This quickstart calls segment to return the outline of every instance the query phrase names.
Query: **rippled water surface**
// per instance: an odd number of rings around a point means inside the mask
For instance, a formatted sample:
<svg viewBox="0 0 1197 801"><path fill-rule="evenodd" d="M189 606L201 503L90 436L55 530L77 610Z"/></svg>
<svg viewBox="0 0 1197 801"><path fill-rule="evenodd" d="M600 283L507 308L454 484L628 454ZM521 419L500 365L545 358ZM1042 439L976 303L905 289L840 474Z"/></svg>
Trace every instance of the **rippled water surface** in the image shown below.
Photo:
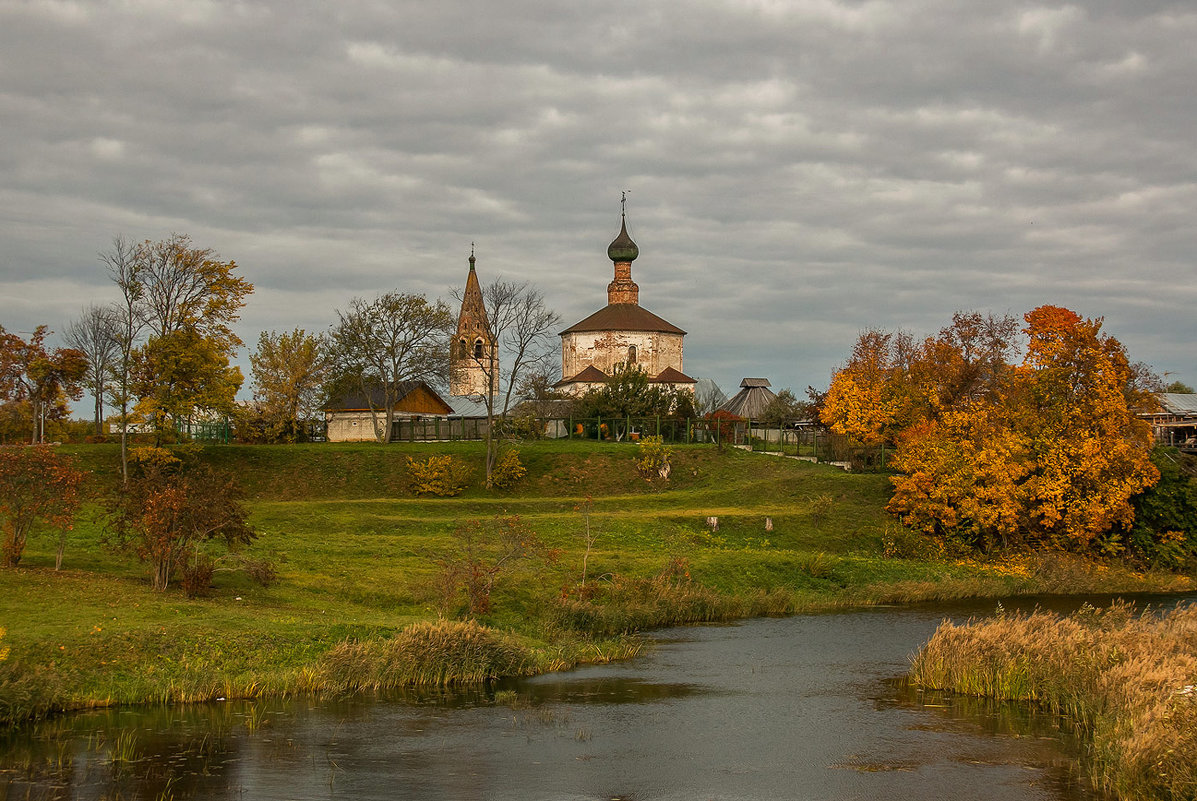
<svg viewBox="0 0 1197 801"><path fill-rule="evenodd" d="M880 609L669 630L655 635L656 646L637 660L504 684L487 692L374 699L273 701L98 712L59 719L0 740L0 799L635 799L1041 799L1093 799L1079 766L1079 748L1067 734L1024 708L918 694L900 686L910 656L945 616L961 618L993 611L987 604Z"/></svg>

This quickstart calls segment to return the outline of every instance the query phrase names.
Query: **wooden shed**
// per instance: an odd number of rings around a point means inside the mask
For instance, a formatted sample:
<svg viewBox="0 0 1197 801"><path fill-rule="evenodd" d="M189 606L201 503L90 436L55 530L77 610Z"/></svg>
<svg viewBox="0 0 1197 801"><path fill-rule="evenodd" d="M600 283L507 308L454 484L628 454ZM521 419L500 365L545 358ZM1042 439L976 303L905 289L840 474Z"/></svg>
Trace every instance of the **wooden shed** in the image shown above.
<svg viewBox="0 0 1197 801"><path fill-rule="evenodd" d="M350 393L329 403L324 409L327 426L327 438L329 442L370 441L377 440L375 425L385 425L386 413L384 392L380 386L366 395L359 391ZM445 418L454 414L454 410L439 394L423 381L406 381L395 385L397 399L393 408L397 426L400 420L408 421L426 418Z"/></svg>

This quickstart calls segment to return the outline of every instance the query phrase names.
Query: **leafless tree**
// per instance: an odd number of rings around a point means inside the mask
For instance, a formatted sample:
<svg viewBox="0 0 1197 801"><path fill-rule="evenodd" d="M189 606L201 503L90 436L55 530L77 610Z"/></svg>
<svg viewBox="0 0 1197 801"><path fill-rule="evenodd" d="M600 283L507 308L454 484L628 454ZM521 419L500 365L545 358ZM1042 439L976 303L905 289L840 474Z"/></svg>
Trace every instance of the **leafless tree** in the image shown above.
<svg viewBox="0 0 1197 801"><path fill-rule="evenodd" d="M440 299L431 304L423 295L395 292L390 292L372 301L354 298L345 311L337 310L339 320L330 334L337 371L361 392L369 405L377 441L389 442L392 434L395 407L401 382L419 379L438 387L443 381L449 335L453 327L453 318L447 306Z"/></svg>
<svg viewBox="0 0 1197 801"><path fill-rule="evenodd" d="M465 363L474 368L480 368L490 391L479 396L487 411L486 440L487 444L486 475L488 488L492 486L493 468L498 455L498 442L494 439L495 418L505 419L524 375L544 371L555 356L554 330L561 322L560 316L546 306L542 293L527 282L512 282L498 278L483 288L483 296L491 333L500 352L497 365L485 354L483 359L467 354Z"/></svg>
<svg viewBox="0 0 1197 801"><path fill-rule="evenodd" d="M113 382L121 351L120 343L122 315L119 309L113 306L101 306L93 304L86 307L80 317L68 326L65 336L68 345L84 353L88 361L88 370L82 382L94 397L94 423L96 436L103 434L104 398Z"/></svg>
<svg viewBox="0 0 1197 801"><path fill-rule="evenodd" d="M145 325L144 282L143 264L138 260L138 246L122 237L115 237L110 250L100 253L100 259L121 295L121 300L114 308L116 316L116 338L118 350L113 369L115 379L109 387L109 398L120 410L122 481L128 483L128 451L127 442L130 417L132 353Z"/></svg>

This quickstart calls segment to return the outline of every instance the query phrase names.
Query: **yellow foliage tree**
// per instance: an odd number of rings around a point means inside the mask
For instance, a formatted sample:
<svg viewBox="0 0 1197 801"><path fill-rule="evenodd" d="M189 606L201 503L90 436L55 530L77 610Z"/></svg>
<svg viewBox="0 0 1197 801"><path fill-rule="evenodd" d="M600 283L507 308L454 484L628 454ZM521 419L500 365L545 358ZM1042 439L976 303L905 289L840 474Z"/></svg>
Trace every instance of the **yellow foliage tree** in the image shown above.
<svg viewBox="0 0 1197 801"><path fill-rule="evenodd" d="M1028 343L1027 355L1018 373L1010 405L1015 427L1025 432L1034 457L1034 468L1024 484L1029 528L1057 544L1080 547L1115 526L1129 526L1135 517L1130 498L1156 483L1160 473L1149 457L1152 440L1149 424L1137 415L1154 403L1150 393L1138 386L1137 375L1118 340L1101 333L1102 321L1084 319L1067 309L1045 305L1026 314Z"/></svg>
<svg viewBox="0 0 1197 801"><path fill-rule="evenodd" d="M822 420L836 433L844 434L868 444L893 441L898 433L918 420L910 390L908 363L905 357L909 352L909 337L870 329L860 336L848 363L834 375L824 402Z"/></svg>

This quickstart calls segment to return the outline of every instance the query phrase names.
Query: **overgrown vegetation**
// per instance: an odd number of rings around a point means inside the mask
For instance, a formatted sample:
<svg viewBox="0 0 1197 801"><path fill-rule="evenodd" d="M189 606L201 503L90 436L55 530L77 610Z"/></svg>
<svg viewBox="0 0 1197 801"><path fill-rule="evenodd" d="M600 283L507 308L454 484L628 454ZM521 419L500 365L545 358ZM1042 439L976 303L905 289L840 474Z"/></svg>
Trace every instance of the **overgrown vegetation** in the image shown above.
<svg viewBox="0 0 1197 801"><path fill-rule="evenodd" d="M1120 558L1098 565L1076 556L1023 555L998 559L936 549L934 540L901 527L883 511L889 492L884 476L848 474L829 467L701 445L672 447L670 481L647 483L635 469L636 447L629 444L547 441L524 443L519 455L528 475L507 489L489 492L476 469L458 496L414 495L407 461L444 455L477 466L485 456L482 443L221 446L184 457L238 478L255 538L230 558L223 548L200 547L201 559L186 558L165 592L154 592L147 569L128 554L105 546L103 506L86 503L73 532L67 569L54 573L54 542L32 537L18 569L0 571L0 615L12 653L0 666L0 719L11 721L62 709L127 702L207 700L337 688L341 684L322 668L326 654L349 642L376 656L405 627L445 616L473 619L530 649L535 671L608 657L637 647L623 635L650 627L866 603L1003 595L1036 592L1183 590L1191 586L1183 576L1145 573ZM454 602L444 604L443 563L464 556L459 530L470 520L487 529L514 515L545 556L505 561L490 588L484 612L458 583ZM88 474L88 490L104 495L120 488L120 447L115 444L65 448ZM481 531L473 550L483 571L502 557L494 531ZM278 580L259 585L249 573L250 564L273 564ZM203 596L191 601L176 586L176 579ZM707 528L708 517L718 517L718 531Z"/></svg>
<svg viewBox="0 0 1197 801"><path fill-rule="evenodd" d="M163 448L134 449L132 458L135 467L127 483L112 492L109 502L109 541L118 549L131 552L150 566L151 586L155 591L165 591L178 570L184 569L189 595L197 595L211 578L216 566L199 548L207 542L219 539L229 548L249 544L257 535L247 521L248 513L241 503L241 490L234 477L197 460L195 453L182 459Z"/></svg>
<svg viewBox="0 0 1197 801"><path fill-rule="evenodd" d="M1091 742L1093 773L1098 785L1124 799L1193 799L1197 790L1197 606L1182 606L1173 611L1135 616L1129 606L1118 604L1102 610L1087 606L1066 619L1041 610L1029 615L1006 615L961 625L945 622L914 660L910 676L919 686L999 699L1034 702L1069 719Z"/></svg>
<svg viewBox="0 0 1197 801"><path fill-rule="evenodd" d="M531 649L511 635L496 631L472 621L437 620L413 624L389 639L342 643L326 653L319 663L321 686L345 691L370 690L376 691L411 685L436 686L482 682L500 677L525 675L533 672L536 662Z"/></svg>
<svg viewBox="0 0 1197 801"><path fill-rule="evenodd" d="M662 436L650 436L639 440L636 461L636 468L641 477L650 481L654 479L667 480L672 468L670 461L672 449L664 445Z"/></svg>
<svg viewBox="0 0 1197 801"><path fill-rule="evenodd" d="M491 480L494 487L503 488L512 487L526 476L527 471L522 462L518 450L511 447L504 447L499 453L492 470Z"/></svg>

